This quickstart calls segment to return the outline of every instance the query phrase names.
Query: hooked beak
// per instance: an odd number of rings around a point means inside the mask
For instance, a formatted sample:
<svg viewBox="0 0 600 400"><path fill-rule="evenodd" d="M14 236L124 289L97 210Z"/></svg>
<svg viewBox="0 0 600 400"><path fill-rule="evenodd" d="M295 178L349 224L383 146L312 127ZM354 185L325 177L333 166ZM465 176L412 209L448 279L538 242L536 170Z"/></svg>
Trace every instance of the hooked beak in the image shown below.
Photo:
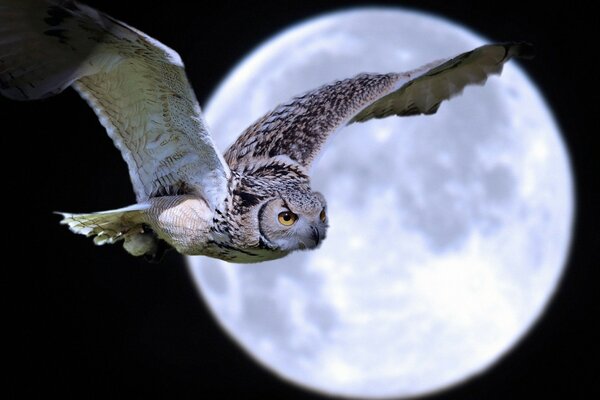
<svg viewBox="0 0 600 400"><path fill-rule="evenodd" d="M317 247L319 244L321 240L319 232L317 228L311 227L312 231L312 238L315 243L315 247Z"/></svg>

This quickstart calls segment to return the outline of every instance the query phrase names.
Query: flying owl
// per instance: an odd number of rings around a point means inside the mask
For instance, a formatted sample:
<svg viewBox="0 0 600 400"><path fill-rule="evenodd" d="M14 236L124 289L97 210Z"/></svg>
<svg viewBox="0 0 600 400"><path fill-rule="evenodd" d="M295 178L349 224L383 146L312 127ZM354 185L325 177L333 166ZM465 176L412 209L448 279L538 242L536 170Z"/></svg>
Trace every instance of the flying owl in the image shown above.
<svg viewBox="0 0 600 400"><path fill-rule="evenodd" d="M489 75L500 73L504 64L512 57L530 55L530 46L522 43L510 43L486 45L449 59L436 61L409 72L361 75L331 83L310 91L278 106L247 128L223 155L216 149L178 54L158 41L127 25L89 7L70 0L0 0L0 94L18 100L42 99L57 94L71 86L89 103L127 164L137 203L120 209L87 214L62 214L62 220L73 232L92 237L97 245L120 242L134 256L158 257L164 249L172 247L182 254L207 256L238 263L249 263L280 258L294 251L317 248L325 238L328 224L326 199L311 189L309 169L330 134L348 124L378 118L436 113L442 101L459 94L468 84L483 84Z"/></svg>

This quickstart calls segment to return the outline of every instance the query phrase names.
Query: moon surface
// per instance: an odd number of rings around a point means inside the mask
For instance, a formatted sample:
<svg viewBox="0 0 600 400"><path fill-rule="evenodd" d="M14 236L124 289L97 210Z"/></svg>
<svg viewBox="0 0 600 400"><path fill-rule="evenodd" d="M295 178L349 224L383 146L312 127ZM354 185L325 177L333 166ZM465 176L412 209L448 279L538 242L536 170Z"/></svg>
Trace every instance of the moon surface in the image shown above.
<svg viewBox="0 0 600 400"><path fill-rule="evenodd" d="M539 92L514 61L510 61L501 77L490 77L485 87L468 87L463 95L443 104L436 115L384 119L348 126L331 139L312 173L313 187L327 197L330 225L327 238L319 250L296 253L280 260L250 265L235 265L203 257L189 257L190 269L201 294L222 326L253 358L284 379L320 392L351 397L402 397L430 393L461 382L487 369L519 341L543 312L560 279L570 242L574 199L569 161L560 134ZM364 72L396 72L408 70L437 59L449 57L483 44L485 40L460 26L436 17L396 8L362 8L325 15L293 27L269 40L240 63L218 88L205 111L218 147L224 151L248 125L278 104L317 86Z"/></svg>

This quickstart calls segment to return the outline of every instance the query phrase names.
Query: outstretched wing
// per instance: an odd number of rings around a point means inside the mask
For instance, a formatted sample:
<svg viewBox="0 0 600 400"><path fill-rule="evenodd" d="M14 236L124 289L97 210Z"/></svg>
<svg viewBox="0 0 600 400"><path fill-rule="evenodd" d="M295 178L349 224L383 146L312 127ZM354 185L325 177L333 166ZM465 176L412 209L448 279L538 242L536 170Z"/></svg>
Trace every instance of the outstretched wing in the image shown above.
<svg viewBox="0 0 600 400"><path fill-rule="evenodd" d="M461 93L465 86L472 84L483 84L489 75L500 73L504 63L514 56L528 56L532 54L531 46L523 43L507 43L486 45L447 60L437 61L408 72L384 74L364 74L324 86L293 99L288 103L279 106L249 127L227 151L224 157L232 169L240 169L257 161L284 155L304 167L308 168L329 135L338 128L346 124L395 115L403 116L435 113L443 101Z"/></svg>
<svg viewBox="0 0 600 400"><path fill-rule="evenodd" d="M229 169L215 147L201 114L200 108L187 78L179 54L141 32L88 7L69 0L0 0L0 93L6 97L22 100L43 98L60 92L71 85L89 102L127 163L137 199L141 202L152 196L184 191L200 193L213 207L225 197Z"/></svg>

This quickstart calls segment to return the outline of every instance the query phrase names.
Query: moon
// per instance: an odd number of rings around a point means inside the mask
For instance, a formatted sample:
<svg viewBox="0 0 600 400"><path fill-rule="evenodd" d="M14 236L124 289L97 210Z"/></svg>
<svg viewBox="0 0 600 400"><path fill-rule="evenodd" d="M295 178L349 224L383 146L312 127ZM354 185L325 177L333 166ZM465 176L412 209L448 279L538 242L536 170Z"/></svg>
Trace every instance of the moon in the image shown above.
<svg viewBox="0 0 600 400"><path fill-rule="evenodd" d="M536 87L513 60L499 77L491 77L484 87L468 87L463 95L443 104L436 115L378 120L346 127L331 139L312 173L313 188L327 197L330 225L326 241L316 251L298 252L280 260L252 265L237 265L203 257L189 257L190 270L199 292L222 326L255 360L285 380L322 393L352 397L378 398L423 395L461 383L487 370L520 340L540 317L559 283L569 248L574 209L573 181L567 153L551 113ZM245 58L218 87L205 110L217 144L224 151L249 124L277 105L314 87L363 72L399 72L466 51L488 42L463 27L434 16L396 8L356 8L317 17L278 34Z"/></svg>

